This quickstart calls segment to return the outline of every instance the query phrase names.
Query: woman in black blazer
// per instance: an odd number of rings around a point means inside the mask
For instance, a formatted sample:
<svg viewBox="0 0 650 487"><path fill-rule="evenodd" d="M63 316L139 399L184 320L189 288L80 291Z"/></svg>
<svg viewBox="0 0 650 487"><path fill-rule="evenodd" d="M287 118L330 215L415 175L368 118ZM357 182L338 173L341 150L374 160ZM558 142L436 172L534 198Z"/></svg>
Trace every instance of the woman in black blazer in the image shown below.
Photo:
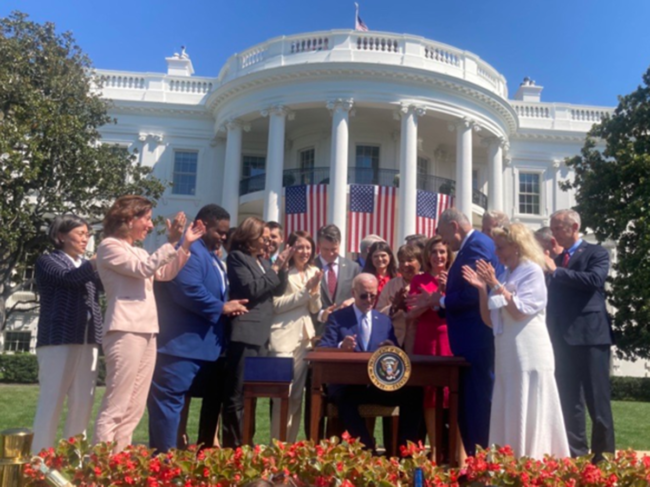
<svg viewBox="0 0 650 487"><path fill-rule="evenodd" d="M34 425L33 453L55 445L56 432L64 401L67 395L68 411L64 431L65 438L85 433L93 405L102 322L98 294L101 284L96 270L95 257L88 260L83 258L89 239L89 226L85 220L72 214L67 214L55 219L49 228L49 236L56 249L52 252L41 256L36 262L35 271L41 306L38 324L36 352L39 366L40 393Z"/></svg>
<svg viewBox="0 0 650 487"><path fill-rule="evenodd" d="M226 354L226 365L225 398L223 417L223 447L239 447L242 443L243 417L243 393L244 365L246 357L266 356L268 352L268 345L273 317L273 297L282 295L286 287L287 281L286 267L293 252L290 246L280 253L274 264L263 257L269 240L269 230L261 219L250 216L239 225L232 236L227 261L227 270L230 288L230 299L248 299L248 313L232 318L230 340Z"/></svg>

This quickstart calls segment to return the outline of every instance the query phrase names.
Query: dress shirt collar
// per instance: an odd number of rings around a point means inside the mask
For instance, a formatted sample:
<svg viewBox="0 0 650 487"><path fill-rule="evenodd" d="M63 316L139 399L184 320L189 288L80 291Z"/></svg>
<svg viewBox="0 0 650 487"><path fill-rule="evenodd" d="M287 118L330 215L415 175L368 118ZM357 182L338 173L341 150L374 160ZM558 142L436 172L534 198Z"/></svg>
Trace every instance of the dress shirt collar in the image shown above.
<svg viewBox="0 0 650 487"><path fill-rule="evenodd" d="M79 258L75 259L64 251L61 252L70 260L70 262L77 268L78 268L82 265L83 261L83 258L81 257L77 257Z"/></svg>
<svg viewBox="0 0 650 487"><path fill-rule="evenodd" d="M578 248L583 242L583 240L582 239L578 239L567 251L570 257L572 257Z"/></svg>
<svg viewBox="0 0 650 487"><path fill-rule="evenodd" d="M358 308L356 304L352 304L357 319L357 323L360 327L362 319L364 315L364 313ZM367 317L369 323L372 324L372 309L365 313Z"/></svg>
<svg viewBox="0 0 650 487"><path fill-rule="evenodd" d="M325 260L321 255L319 255L319 259L320 259L323 270L328 270L330 264L327 262ZM337 256L335 260L334 261L334 270L338 276L338 271L340 263L340 256Z"/></svg>
<svg viewBox="0 0 650 487"><path fill-rule="evenodd" d="M475 230L474 229L470 229L470 230L462 241L460 246L459 251L461 250Z"/></svg>

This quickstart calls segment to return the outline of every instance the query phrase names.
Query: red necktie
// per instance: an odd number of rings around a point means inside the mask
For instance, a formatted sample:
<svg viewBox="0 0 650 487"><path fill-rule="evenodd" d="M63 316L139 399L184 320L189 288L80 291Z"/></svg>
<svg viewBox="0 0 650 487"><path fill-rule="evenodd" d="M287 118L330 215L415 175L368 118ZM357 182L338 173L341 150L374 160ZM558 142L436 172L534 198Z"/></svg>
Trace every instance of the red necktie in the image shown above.
<svg viewBox="0 0 650 487"><path fill-rule="evenodd" d="M327 273L327 280L328 290L331 298L334 299L337 283L337 278L336 274L334 270L335 263L330 263Z"/></svg>
<svg viewBox="0 0 650 487"><path fill-rule="evenodd" d="M569 263L570 257L569 252L565 250L563 253L563 257L561 266L564 268L567 268Z"/></svg>

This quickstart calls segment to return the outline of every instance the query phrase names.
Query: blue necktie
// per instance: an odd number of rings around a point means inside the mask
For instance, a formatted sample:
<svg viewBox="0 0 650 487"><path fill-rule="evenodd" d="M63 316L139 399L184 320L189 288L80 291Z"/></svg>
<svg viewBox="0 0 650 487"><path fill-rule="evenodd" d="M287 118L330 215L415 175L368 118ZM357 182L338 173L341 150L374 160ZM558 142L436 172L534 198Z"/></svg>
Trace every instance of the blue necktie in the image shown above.
<svg viewBox="0 0 650 487"><path fill-rule="evenodd" d="M370 323L367 314L364 314L361 319L360 334L360 342L364 351L367 351L368 349L370 337Z"/></svg>

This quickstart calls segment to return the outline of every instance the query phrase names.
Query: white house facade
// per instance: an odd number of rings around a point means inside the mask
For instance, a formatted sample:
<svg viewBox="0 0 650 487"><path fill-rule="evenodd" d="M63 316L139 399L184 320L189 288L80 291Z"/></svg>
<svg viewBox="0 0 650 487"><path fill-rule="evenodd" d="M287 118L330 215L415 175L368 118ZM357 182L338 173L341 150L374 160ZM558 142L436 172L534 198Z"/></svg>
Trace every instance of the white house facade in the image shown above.
<svg viewBox="0 0 650 487"><path fill-rule="evenodd" d="M97 70L103 81L101 95L112 102L110 112L118 121L101 129L103 141L138 152L139 163L151 167L155 176L171 184L155 211L167 217L182 209L191 218L204 204L217 203L229 210L233 225L251 215L282 222L284 217L284 187L297 184L327 184L327 219L346 233L349 183L397 187L394 247L400 244L406 235L416 233L416 190L453 194L456 206L478 223L485 209L497 209L534 228L546 225L552 212L576 204L572 193L560 190L558 182L572 177L563 160L580 152L587 130L613 108L541 102L542 87L526 79L509 99L506 78L475 54L418 36L342 30L277 37L229 58L216 78L195 76L191 60L183 51L167 59L167 74ZM146 244L151 250L162 243L162 237L152 236Z"/></svg>

